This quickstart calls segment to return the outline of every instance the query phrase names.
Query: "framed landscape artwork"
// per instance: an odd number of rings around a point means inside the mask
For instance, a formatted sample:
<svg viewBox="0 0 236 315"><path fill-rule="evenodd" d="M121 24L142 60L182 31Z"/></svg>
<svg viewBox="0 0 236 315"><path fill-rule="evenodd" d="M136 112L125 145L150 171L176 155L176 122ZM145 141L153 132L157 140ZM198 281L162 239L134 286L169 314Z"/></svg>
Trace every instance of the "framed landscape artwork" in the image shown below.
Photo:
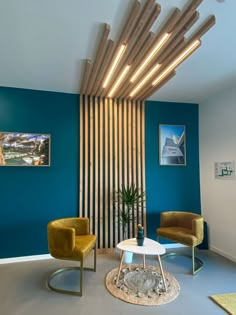
<svg viewBox="0 0 236 315"><path fill-rule="evenodd" d="M48 134L21 133L16 132L0 132L0 166L50 166L50 135Z"/></svg>
<svg viewBox="0 0 236 315"><path fill-rule="evenodd" d="M186 165L186 131L184 125L170 125L160 124L159 127L159 157L160 165L175 165L182 166Z"/></svg>

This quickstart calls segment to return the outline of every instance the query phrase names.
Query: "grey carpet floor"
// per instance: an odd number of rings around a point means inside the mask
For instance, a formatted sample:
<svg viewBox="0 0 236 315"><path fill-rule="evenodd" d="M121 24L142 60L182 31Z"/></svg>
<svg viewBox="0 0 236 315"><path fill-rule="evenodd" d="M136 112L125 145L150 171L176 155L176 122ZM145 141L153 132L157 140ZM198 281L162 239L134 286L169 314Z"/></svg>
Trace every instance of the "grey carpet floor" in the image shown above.
<svg viewBox="0 0 236 315"><path fill-rule="evenodd" d="M163 268L174 276L180 285L180 294L173 302L159 306L141 306L129 304L114 297L108 292L105 286L104 281L107 272L119 265L119 254L106 254L97 256L97 272L85 271L84 280L84 293L82 297L70 296L54 292L48 290L45 283L47 278L53 271L66 265L73 266L71 262L50 259L37 261L6 264L0 265L0 315L43 315L47 314L54 315L70 315L74 314L87 315L94 314L98 315L109 314L118 315L128 314L141 315L150 314L167 315L171 314L176 315L212 315L225 315L225 311L215 304L209 297L210 295L223 293L236 292L236 264L219 255L207 250L198 250L196 255L204 261L204 268L201 272L194 276L189 273L191 266L191 261L184 257L178 256L174 258L167 258L163 260ZM70 277L72 285L79 285L79 277L74 275ZM154 265L158 263L152 258L147 258L147 263ZM135 255L133 263L141 263L141 257ZM92 257L88 257L87 265L92 262Z"/></svg>

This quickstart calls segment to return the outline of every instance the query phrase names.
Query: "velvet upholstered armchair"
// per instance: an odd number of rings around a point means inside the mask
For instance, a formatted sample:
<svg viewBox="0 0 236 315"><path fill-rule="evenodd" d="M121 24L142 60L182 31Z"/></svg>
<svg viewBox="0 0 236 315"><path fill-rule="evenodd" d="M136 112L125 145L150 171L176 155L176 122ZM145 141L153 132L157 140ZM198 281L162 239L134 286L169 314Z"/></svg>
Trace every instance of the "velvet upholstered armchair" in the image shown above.
<svg viewBox="0 0 236 315"><path fill-rule="evenodd" d="M184 255L192 259L192 274L195 274L203 268L203 262L199 258L195 257L195 247L202 243L203 239L204 231L204 222L202 216L194 213L188 212L170 211L160 213L160 227L156 231L158 238L162 237L191 247L192 249L192 256ZM172 256L178 253L167 253L162 257ZM184 254L178 254L179 256Z"/></svg>
<svg viewBox="0 0 236 315"><path fill-rule="evenodd" d="M65 260L69 260L73 261L80 262L80 266L63 268L58 270L51 274L47 281L47 284L50 289L57 292L82 296L83 288L83 271L84 269L96 271L96 235L89 234L89 218L84 218L79 217L75 218L68 218L60 219L49 222L47 227L48 231L48 246L50 254L55 258ZM60 289L52 285L52 279L59 274L64 272L70 269L80 269L80 291L75 291ZM84 260L89 254L94 249L94 259L93 268L84 268Z"/></svg>

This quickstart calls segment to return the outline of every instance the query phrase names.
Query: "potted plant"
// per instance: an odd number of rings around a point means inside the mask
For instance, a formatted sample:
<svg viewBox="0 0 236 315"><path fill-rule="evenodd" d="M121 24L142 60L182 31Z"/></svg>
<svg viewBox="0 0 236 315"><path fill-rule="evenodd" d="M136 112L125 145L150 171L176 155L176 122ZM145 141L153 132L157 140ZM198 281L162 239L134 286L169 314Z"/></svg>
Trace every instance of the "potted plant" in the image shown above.
<svg viewBox="0 0 236 315"><path fill-rule="evenodd" d="M131 222L135 222L139 206L144 204L145 198L145 193L142 189L137 188L133 183L127 186L123 185L122 185L120 189L116 192L115 200L118 205L118 209L117 213L118 221L122 226L123 238L124 239L128 237L128 227L130 223Z"/></svg>
<svg viewBox="0 0 236 315"><path fill-rule="evenodd" d="M127 186L123 185L116 193L115 200L118 205L117 214L118 220L118 224L121 224L122 228L123 236L123 240L127 238L128 238L128 227L131 222L133 223L136 221L137 213L139 206L144 204L145 198L145 192L140 189L138 189L133 183ZM126 263L132 263L133 253L126 251L125 250L124 261Z"/></svg>

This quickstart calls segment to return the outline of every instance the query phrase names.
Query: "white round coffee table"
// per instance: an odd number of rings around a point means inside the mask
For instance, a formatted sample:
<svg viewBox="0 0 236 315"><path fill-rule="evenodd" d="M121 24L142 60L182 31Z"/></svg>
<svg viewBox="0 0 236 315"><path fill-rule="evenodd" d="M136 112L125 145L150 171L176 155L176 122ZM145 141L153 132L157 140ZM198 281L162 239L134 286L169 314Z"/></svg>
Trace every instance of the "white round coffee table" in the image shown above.
<svg viewBox="0 0 236 315"><path fill-rule="evenodd" d="M123 264L124 254L126 251L141 255L143 255L143 268L145 268L145 255L152 255L157 256L163 282L166 291L166 285L165 281L164 274L160 257L160 255L164 254L166 251L163 245L162 245L156 241L152 240L148 238L146 238L145 237L143 246L139 246L138 247L136 238L132 238L123 241L117 244L117 248L121 250L122 252L117 278L116 283L118 283L119 278L122 265Z"/></svg>

